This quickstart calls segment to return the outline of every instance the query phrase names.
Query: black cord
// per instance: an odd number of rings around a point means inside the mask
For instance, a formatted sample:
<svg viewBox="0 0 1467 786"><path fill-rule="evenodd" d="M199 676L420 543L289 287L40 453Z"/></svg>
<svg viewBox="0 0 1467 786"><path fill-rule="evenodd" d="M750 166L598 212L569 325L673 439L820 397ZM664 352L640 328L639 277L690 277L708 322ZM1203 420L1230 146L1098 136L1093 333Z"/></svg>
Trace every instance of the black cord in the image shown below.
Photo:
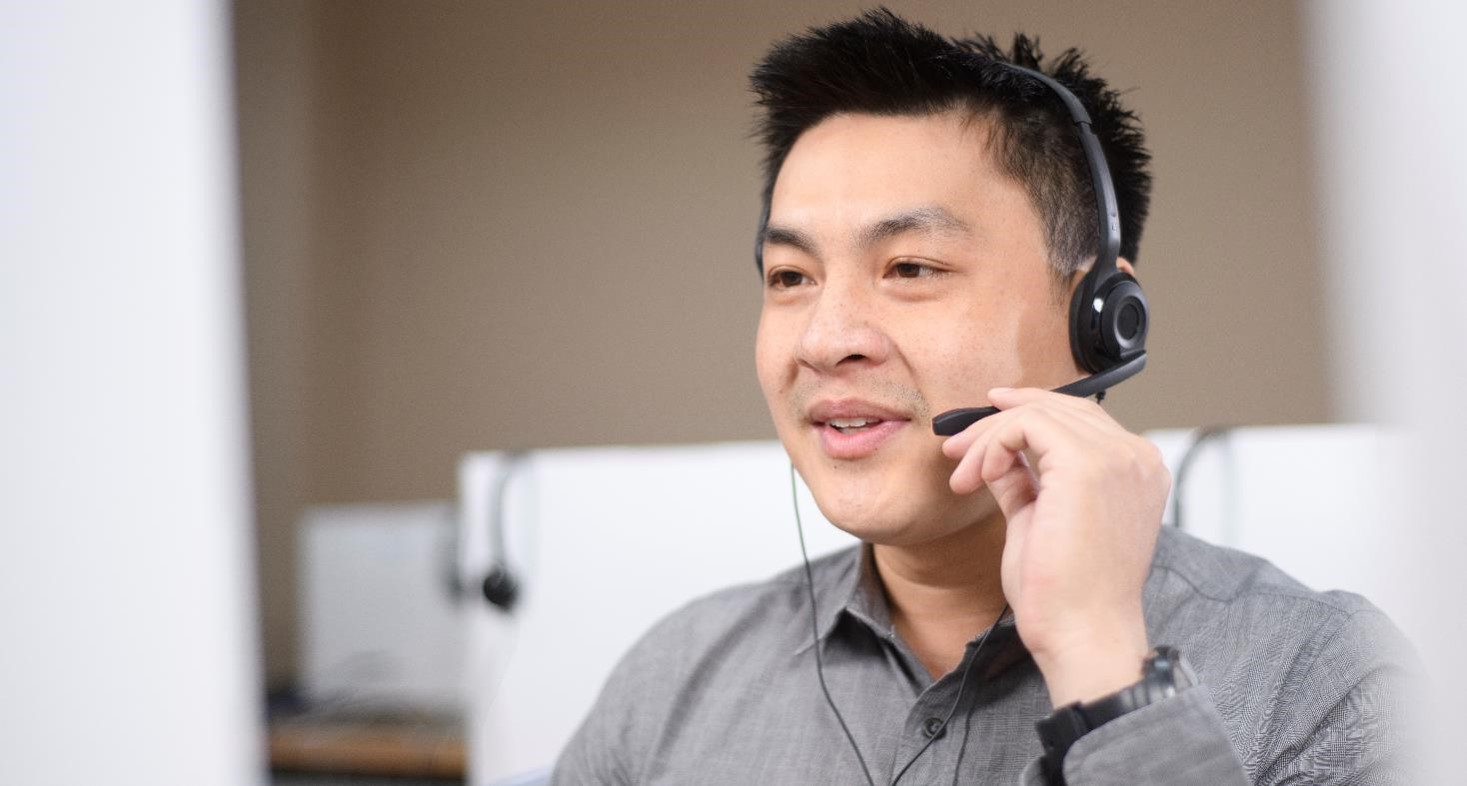
<svg viewBox="0 0 1467 786"><path fill-rule="evenodd" d="M951 782L951 786L958 786L961 764L964 757L971 727L971 719L972 709L971 705L964 715L964 729L963 736L953 771L953 777Z"/></svg>
<svg viewBox="0 0 1467 786"><path fill-rule="evenodd" d="M939 728L939 732L930 736L924 745L901 770L892 782L892 786L896 785L907 771L926 750L935 742L941 731L946 730L950 721L963 699L970 672L990 634L1002 620L1009 610L1007 602L994 622L983 634L974 650L973 654L964 668L957 695L953 704Z"/></svg>
<svg viewBox="0 0 1467 786"><path fill-rule="evenodd" d="M810 564L803 535L803 529L799 511L798 497L795 470L791 463L790 472L793 504L811 604L813 641L818 679L827 702L835 716L859 762L869 786L876 786L873 777L844 719L833 701L824 678L819 637L818 613L816 609L816 601L813 585L813 574Z"/></svg>
<svg viewBox="0 0 1467 786"><path fill-rule="evenodd" d="M811 605L813 644L818 679L827 703L835 716L859 762L869 786L875 786L874 778L847 724L833 701L823 674L823 665L819 635L819 618L813 584L813 573L808 557L799 509L798 492L795 468L791 463L790 472L793 505ZM971 670L989 636L1010 610L1006 602L997 619L983 634L964 668L957 696L937 732L931 735L923 746L908 762L891 782L891 786L895 786L912 765L925 752L948 725L963 699ZM971 706L965 717L965 730L958 756L959 765L969 736L967 720L971 716ZM953 783L957 783L957 768L955 767Z"/></svg>
<svg viewBox="0 0 1467 786"><path fill-rule="evenodd" d="M1183 518L1185 484L1189 476L1189 471L1200 449L1205 443L1230 433L1234 427L1230 425L1211 425L1200 428L1196 431L1178 463L1172 499L1172 517L1173 527L1184 531Z"/></svg>

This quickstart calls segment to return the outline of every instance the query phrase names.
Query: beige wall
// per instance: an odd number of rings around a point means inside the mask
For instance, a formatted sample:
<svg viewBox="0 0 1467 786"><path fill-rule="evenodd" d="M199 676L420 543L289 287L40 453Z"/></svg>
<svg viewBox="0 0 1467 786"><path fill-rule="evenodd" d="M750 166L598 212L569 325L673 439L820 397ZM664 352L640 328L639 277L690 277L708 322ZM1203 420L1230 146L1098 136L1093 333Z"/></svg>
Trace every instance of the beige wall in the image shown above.
<svg viewBox="0 0 1467 786"><path fill-rule="evenodd" d="M751 343L760 295L749 251L757 206L757 150L747 135L753 117L744 79L749 66L775 37L859 9L843 2L441 3L300 3L242 2L237 12L242 167L266 662L272 679L291 675L295 657L293 521L305 503L451 496L456 457L473 448L772 438L753 373ZM1054 51L1080 44L1141 113L1155 155L1156 197L1138 267L1155 310L1149 372L1115 392L1110 409L1135 429L1214 422L1265 423L1330 419L1297 24L1292 5L1264 1L1248 3L892 3L894 8L947 32L1031 30Z"/></svg>

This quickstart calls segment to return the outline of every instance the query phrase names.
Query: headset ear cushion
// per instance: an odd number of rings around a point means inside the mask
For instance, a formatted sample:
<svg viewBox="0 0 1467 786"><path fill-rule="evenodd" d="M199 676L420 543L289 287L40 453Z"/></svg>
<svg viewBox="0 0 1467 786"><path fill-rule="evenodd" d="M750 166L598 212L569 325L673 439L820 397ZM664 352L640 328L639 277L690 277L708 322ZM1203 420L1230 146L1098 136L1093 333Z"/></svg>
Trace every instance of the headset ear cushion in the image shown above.
<svg viewBox="0 0 1467 786"><path fill-rule="evenodd" d="M1099 314L1094 307L1094 290L1092 278L1087 274L1081 279L1072 296L1069 321L1072 355L1077 365L1089 374L1101 371L1104 367L1094 347L1099 331Z"/></svg>
<svg viewBox="0 0 1467 786"><path fill-rule="evenodd" d="M481 590L484 597L489 603L505 611L512 611L517 601L519 594L519 583L504 565L496 563L485 577L481 586Z"/></svg>
<svg viewBox="0 0 1467 786"><path fill-rule="evenodd" d="M1101 294L1104 301L1100 322L1100 338L1110 365L1121 363L1144 351L1149 327L1149 305L1139 283L1129 274L1119 273L1107 280Z"/></svg>
<svg viewBox="0 0 1467 786"><path fill-rule="evenodd" d="M1072 353L1078 365L1089 372L1097 373L1116 366L1145 351L1145 343L1149 325L1149 306L1138 282L1128 274L1117 271L1093 287L1088 277L1078 285L1072 300L1070 325Z"/></svg>

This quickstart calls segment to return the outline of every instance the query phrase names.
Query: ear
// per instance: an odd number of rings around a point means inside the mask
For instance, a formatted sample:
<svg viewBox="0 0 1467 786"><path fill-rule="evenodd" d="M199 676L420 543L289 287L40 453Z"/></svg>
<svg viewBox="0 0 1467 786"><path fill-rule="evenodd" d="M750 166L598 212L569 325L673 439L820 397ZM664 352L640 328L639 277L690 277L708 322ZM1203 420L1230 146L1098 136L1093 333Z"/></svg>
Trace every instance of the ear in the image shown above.
<svg viewBox="0 0 1467 786"><path fill-rule="evenodd" d="M1090 269L1090 265L1085 267L1079 268L1073 271L1065 288L1071 298L1079 283ZM1135 272L1134 267L1130 261L1123 257L1117 257L1116 266L1119 271L1135 277Z"/></svg>
<svg viewBox="0 0 1467 786"><path fill-rule="evenodd" d="M1068 303L1077 289L1081 281L1091 268L1087 265L1072 272L1065 288L1066 299L1062 302ZM1117 257L1116 266L1119 271L1135 277L1134 267L1130 261L1123 257Z"/></svg>

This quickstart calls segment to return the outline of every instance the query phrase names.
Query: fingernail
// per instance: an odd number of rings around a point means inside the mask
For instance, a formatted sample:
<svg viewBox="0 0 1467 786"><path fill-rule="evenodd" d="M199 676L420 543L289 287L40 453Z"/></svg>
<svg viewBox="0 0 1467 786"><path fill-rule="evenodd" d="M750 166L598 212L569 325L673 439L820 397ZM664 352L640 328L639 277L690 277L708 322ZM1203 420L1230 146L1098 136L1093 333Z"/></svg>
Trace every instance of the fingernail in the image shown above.
<svg viewBox="0 0 1467 786"><path fill-rule="evenodd" d="M990 389L990 394L994 394L1003 395L1009 393L1014 389L1007 387L996 387Z"/></svg>

